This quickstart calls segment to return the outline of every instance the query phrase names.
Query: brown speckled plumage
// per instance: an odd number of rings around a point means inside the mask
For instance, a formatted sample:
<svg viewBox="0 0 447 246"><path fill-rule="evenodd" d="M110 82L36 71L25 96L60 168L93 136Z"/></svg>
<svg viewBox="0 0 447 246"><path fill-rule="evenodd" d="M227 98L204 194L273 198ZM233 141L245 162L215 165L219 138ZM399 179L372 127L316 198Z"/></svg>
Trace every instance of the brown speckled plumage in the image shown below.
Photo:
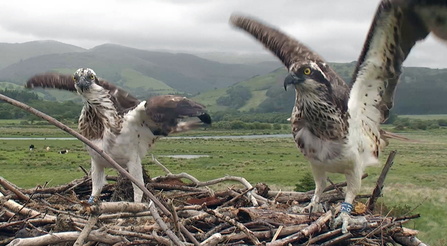
<svg viewBox="0 0 447 246"><path fill-rule="evenodd" d="M392 4L392 0L383 0L378 7L367 37L354 74L352 87L348 87L320 56L297 41L280 32L257 21L246 17L232 16L230 20L233 25L251 34L282 61L289 73L284 82L284 88L292 84L296 92L296 99L291 119L293 136L298 147L310 162L316 186L315 193L309 205L305 209L312 208L321 212L320 198L326 183L326 172L343 173L347 180L347 190L344 202L351 205L361 186L361 175L367 166L376 165L380 163L378 159L379 153L386 144L386 138L393 136L380 129L380 123L387 119L389 111L393 105L394 94L401 72L401 66L409 50L402 41L401 31L403 19L401 9ZM347 232L349 212L345 209L335 221L337 223L343 222L342 232Z"/></svg>
<svg viewBox="0 0 447 246"><path fill-rule="evenodd" d="M109 155L120 165L127 168L130 174L142 183L143 181L141 161L160 136L166 136L171 133L184 131L211 124L211 118L205 111L204 106L184 97L169 95L157 96L142 102L125 91L106 81L97 77L93 70L86 68L80 68L72 76L53 74L37 75L29 79L26 87L31 88L35 87L54 88L78 92L82 97L84 104L79 120L78 126L80 133L91 141ZM92 195L88 202L92 203L106 183L104 169L111 165L90 148L86 147L92 158L92 167L91 171L92 181ZM143 193L134 183L134 201L141 202ZM183 117L199 117L197 121L179 122Z"/></svg>

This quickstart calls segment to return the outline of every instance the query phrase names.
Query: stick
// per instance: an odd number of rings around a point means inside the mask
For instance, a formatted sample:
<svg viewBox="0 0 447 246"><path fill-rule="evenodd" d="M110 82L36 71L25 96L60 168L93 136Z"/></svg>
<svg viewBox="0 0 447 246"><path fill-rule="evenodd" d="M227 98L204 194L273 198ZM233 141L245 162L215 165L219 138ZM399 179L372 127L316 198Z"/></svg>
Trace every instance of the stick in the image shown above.
<svg viewBox="0 0 447 246"><path fill-rule="evenodd" d="M86 138L62 123L51 117L27 105L3 95L4 94L0 94L0 99L12 105L23 109L45 120L77 138L95 151L108 162L123 175L126 177L139 187L162 211L164 213L169 216L172 216L170 212L163 205L146 187L135 178L129 174L126 170L117 163L108 155L102 150ZM179 239L166 225L163 220L159 219L156 223L161 223L165 225L159 224L160 226L174 243L177 245L184 245ZM150 210L154 217L158 212L154 206L150 206Z"/></svg>
<svg viewBox="0 0 447 246"><path fill-rule="evenodd" d="M88 223L87 223L82 231L74 244L74 246L80 246L84 245L85 240L89 235L95 225L98 220L98 215L94 214L96 215L93 215L89 218Z"/></svg>
<svg viewBox="0 0 447 246"><path fill-rule="evenodd" d="M116 230L108 229L107 232L112 234L125 236L132 237L137 237L142 239L146 239L157 242L160 244L169 246L170 245L170 241L165 238L156 235L152 235L140 232L133 232L120 230ZM125 245L124 243L121 245Z"/></svg>
<svg viewBox="0 0 447 246"><path fill-rule="evenodd" d="M254 187L250 188L252 189L248 189L246 190L234 197L230 200L222 204L221 207L224 207L231 203L235 201L246 194L254 189Z"/></svg>
<svg viewBox="0 0 447 246"><path fill-rule="evenodd" d="M370 211L373 211L375 203L380 195L382 191L384 184L385 179L387 174L393 163L394 158L397 152L395 151L391 151L379 177L377 181L376 186L369 200L368 201L367 206Z"/></svg>
<svg viewBox="0 0 447 246"><path fill-rule="evenodd" d="M276 246L285 245L293 242L305 237L307 237L313 233L318 232L324 227L326 222L332 217L332 211L330 210L320 217L314 222L312 224L301 230L297 233L291 235L280 240L277 240L273 242L267 243L267 246Z"/></svg>
<svg viewBox="0 0 447 246"><path fill-rule="evenodd" d="M224 181L237 181L244 185L247 189L251 189L253 187L246 179L242 177L232 176L227 175L224 177L211 180L203 182L199 181L198 179L191 175L183 172L184 173L174 174L168 174L165 176L161 177L157 177L153 179L155 182L159 179L168 178L183 178L188 179L194 183L197 187L213 185L214 184L220 183ZM258 204L257 199L262 201L264 202L268 200L250 191L249 196L249 197L254 206L258 206Z"/></svg>
<svg viewBox="0 0 447 246"><path fill-rule="evenodd" d="M19 199L24 201L28 201L30 198L24 194L19 190L13 187L8 181L3 178L0 178L0 186L1 184L4 188L9 190L16 194Z"/></svg>
<svg viewBox="0 0 447 246"><path fill-rule="evenodd" d="M54 233L48 234L41 236L29 238L17 238L10 242L7 246L34 246L54 244L63 242L74 241L80 236L80 232L62 232L58 233ZM125 238L109 235L103 232L96 231L92 231L86 240L96 241L108 244L114 244L120 242L127 241Z"/></svg>
<svg viewBox="0 0 447 246"><path fill-rule="evenodd" d="M413 237L406 237L395 235L393 237L394 240L403 245L410 246L430 246L417 239L419 238Z"/></svg>
<svg viewBox="0 0 447 246"><path fill-rule="evenodd" d="M7 201L3 203L3 207L4 206L13 212L16 213L20 212L20 214L29 215L33 217L41 215L41 213L32 209L26 208L16 202L11 200L7 200ZM52 221L56 221L56 217L55 216L47 215L46 216L47 219L51 219ZM0 191L0 197L4 197L4 196Z"/></svg>
<svg viewBox="0 0 447 246"><path fill-rule="evenodd" d="M215 216L220 219L233 225L240 230L245 233L251 242L256 245L261 245L261 244L254 234L253 233L253 232L246 228L242 223L238 222L234 219L231 218L211 209L208 209L205 204L203 207L203 209L204 211L210 214Z"/></svg>
<svg viewBox="0 0 447 246"><path fill-rule="evenodd" d="M168 168L167 168L157 160L153 154L152 155L152 159L156 165L157 165L163 169L167 174L172 174Z"/></svg>

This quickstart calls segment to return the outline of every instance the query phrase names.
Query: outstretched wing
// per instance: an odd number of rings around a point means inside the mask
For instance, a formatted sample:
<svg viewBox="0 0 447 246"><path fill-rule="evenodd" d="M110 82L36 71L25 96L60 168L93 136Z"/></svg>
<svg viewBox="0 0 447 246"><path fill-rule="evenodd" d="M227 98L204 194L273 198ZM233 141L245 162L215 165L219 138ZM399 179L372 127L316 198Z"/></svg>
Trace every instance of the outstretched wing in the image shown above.
<svg viewBox="0 0 447 246"><path fill-rule="evenodd" d="M443 0L390 0L397 7L401 8L404 16L401 29L402 35L402 39L403 51L407 54L415 42L423 39L431 32L439 38L447 41L447 1Z"/></svg>
<svg viewBox="0 0 447 246"><path fill-rule="evenodd" d="M250 18L236 15L232 15L230 19L231 24L249 33L259 41L279 58L289 71L293 71L295 64L311 61L317 64L320 69L326 76L331 83L334 103L343 111L345 111L346 107L349 90L349 88L343 80L327 63L324 59L304 45L276 29L265 25L260 22Z"/></svg>
<svg viewBox="0 0 447 246"><path fill-rule="evenodd" d="M380 150L380 124L384 119L392 105L392 100L401 72L402 63L405 57L400 46L400 28L403 16L401 9L397 8L388 0L384 0L380 4L377 10L368 34L355 71L353 82L348 103L348 112L350 116L348 141L351 146L359 151L362 161L365 165L378 164L377 158Z"/></svg>
<svg viewBox="0 0 447 246"><path fill-rule="evenodd" d="M44 88L52 88L74 92L76 92L75 86L75 83L72 75L64 75L56 73L44 73L46 74L42 74L36 75L30 78L25 86L27 88L41 87Z"/></svg>
<svg viewBox="0 0 447 246"><path fill-rule="evenodd" d="M377 35L376 28L382 28L384 22L390 21L389 19L385 20L386 11L393 9L394 14L399 14L399 24L394 26L398 29L394 33L399 36L395 41L396 48L400 53L395 55L395 59L391 60L396 64L385 64L396 70L396 73L400 73L402 63L407 57L414 46L417 42L426 38L432 30L439 38L447 40L447 1L429 0L383 0L380 5L378 10L375 16L364 47L356 66L353 76L352 82L355 82L359 74L359 70L364 62L367 54L370 49L370 43L374 35ZM382 115L381 122L388 120L390 110L393 106L396 87L399 81L399 75L392 78L388 78L379 107Z"/></svg>
<svg viewBox="0 0 447 246"><path fill-rule="evenodd" d="M151 120L155 123L157 129L153 129L154 134L159 135L167 135L170 133L184 131L204 125L208 125L211 124L211 119L210 115L206 113L205 106L184 97L172 95L166 95L162 96L158 96L150 98L146 101L145 108L146 113ZM195 121L185 122L179 124L179 120L186 117L199 117L200 122Z"/></svg>

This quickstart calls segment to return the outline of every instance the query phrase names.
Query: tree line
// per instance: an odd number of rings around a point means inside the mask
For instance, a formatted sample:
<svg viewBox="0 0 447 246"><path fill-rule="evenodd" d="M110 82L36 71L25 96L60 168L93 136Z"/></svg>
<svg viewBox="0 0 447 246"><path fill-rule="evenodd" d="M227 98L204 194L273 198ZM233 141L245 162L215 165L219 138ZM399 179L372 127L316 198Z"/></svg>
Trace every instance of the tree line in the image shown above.
<svg viewBox="0 0 447 246"><path fill-rule="evenodd" d="M45 101L39 98L37 94L31 91L21 90L10 90L6 89L0 89L0 93L14 99L27 104L28 105L59 120L72 120L74 121L78 118L81 111L82 105L76 103L71 101L61 102L55 102ZM32 121L39 119L39 118L19 108L2 101L0 101L0 119L22 119Z"/></svg>

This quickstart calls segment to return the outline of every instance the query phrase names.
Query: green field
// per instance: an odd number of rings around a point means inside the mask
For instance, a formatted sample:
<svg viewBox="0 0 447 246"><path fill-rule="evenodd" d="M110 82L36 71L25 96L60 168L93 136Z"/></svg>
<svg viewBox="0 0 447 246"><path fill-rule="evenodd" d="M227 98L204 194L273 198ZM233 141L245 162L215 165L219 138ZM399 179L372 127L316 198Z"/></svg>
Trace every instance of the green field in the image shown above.
<svg viewBox="0 0 447 246"><path fill-rule="evenodd" d="M434 120L443 119L447 119L447 114L435 114L431 115L399 115L399 118L408 118L412 119L429 120Z"/></svg>
<svg viewBox="0 0 447 246"><path fill-rule="evenodd" d="M273 189L292 190L299 179L306 173L310 171L309 164L297 150L292 138L228 139L168 139L159 139L153 152L156 156L178 154L198 154L211 156L194 159L180 159L164 157L158 157L173 173L188 172L203 181L227 175L244 176L250 183L265 182ZM406 143L393 141L381 158L383 163L390 150L398 150L394 165L387 177L384 194L382 200L388 208L412 208L428 197L414 212L423 216L405 226L422 231L418 237L432 245L445 245L447 238L445 234L447 223L447 187L447 130L416 131L405 134L410 138L424 140L419 143ZM29 188L49 181L51 185L63 184L84 175L79 166L89 168L90 164L89 157L83 145L76 140L0 140L0 175L23 188ZM371 167L367 171L370 176L363 181L362 193L370 193L382 168ZM14 128L19 137L35 132L42 134L59 130L47 128ZM152 163L148 155L143 161L151 176L164 175L163 171ZM343 175L331 174L331 179L335 182L344 180ZM198 131L194 134L218 134L220 131ZM68 148L69 153L61 156L56 152ZM30 152L28 148L31 143L37 148ZM112 170L108 170L109 175L116 172ZM237 131L226 133L236 135ZM8 131L1 131L2 136ZM50 151L44 150L49 145Z"/></svg>

